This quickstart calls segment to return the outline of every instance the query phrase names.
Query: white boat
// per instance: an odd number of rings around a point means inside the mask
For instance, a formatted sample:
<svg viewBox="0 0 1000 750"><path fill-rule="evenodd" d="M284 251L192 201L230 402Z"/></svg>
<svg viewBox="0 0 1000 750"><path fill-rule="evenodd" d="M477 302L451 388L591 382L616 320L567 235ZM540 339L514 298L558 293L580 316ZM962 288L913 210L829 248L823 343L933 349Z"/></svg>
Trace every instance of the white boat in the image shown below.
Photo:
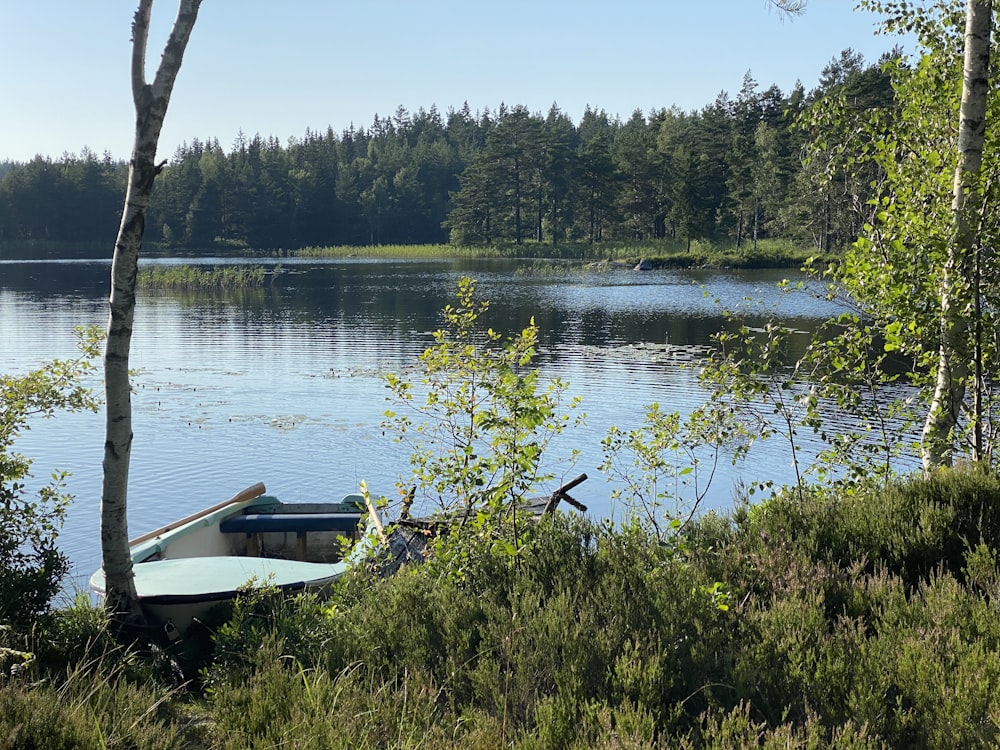
<svg viewBox="0 0 1000 750"><path fill-rule="evenodd" d="M259 483L249 487L228 500L143 535L130 542L136 590L142 611L151 622L164 628L170 637L182 636L192 624L219 603L231 601L240 589L250 585L268 586L291 592L319 591L344 574L349 564L340 559L343 537L354 537L361 517L366 515L364 498L359 494L346 495L339 503L283 503L266 493L265 485ZM106 593L104 570L97 570L90 579L90 587L101 596Z"/></svg>

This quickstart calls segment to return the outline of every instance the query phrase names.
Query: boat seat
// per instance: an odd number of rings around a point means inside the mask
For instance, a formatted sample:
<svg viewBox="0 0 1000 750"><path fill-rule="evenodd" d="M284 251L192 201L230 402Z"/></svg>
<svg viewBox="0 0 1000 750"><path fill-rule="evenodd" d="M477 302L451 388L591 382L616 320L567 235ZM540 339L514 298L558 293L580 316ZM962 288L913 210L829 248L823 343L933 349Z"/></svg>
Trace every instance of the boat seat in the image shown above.
<svg viewBox="0 0 1000 750"><path fill-rule="evenodd" d="M240 532L248 534L274 532L293 532L300 534L312 531L340 531L352 534L356 529L361 515L357 513L250 513L230 517L220 521L220 530L225 533Z"/></svg>

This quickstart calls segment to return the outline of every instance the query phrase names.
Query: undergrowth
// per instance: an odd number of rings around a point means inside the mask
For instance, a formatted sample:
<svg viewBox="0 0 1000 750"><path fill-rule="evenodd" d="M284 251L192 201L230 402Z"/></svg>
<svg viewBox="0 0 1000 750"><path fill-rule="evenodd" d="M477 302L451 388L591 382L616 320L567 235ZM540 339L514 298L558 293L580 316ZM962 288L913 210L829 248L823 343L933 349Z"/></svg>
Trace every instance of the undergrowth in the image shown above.
<svg viewBox="0 0 1000 750"><path fill-rule="evenodd" d="M471 559L463 579L430 561L381 581L356 575L341 581L328 600L281 598L265 591L242 598L194 677L178 684L150 653L122 652L100 639L100 625L79 608L58 611L34 639L62 645L39 650L35 664L0 681L0 736L17 738L9 747L416 748L729 748L733 747L940 748L993 746L1000 710L1000 622L995 609L1000 590L1000 480L984 471L952 471L846 497L820 492L786 495L721 516L708 514L665 543L642 531L562 515L535 527L519 564L485 551Z"/></svg>

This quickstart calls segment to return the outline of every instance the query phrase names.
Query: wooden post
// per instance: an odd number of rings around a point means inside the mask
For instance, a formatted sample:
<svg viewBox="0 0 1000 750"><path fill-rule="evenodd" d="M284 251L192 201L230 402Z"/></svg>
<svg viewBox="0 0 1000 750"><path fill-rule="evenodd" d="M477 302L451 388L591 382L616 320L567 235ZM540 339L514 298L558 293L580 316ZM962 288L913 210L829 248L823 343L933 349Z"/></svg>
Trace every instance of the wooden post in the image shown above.
<svg viewBox="0 0 1000 750"><path fill-rule="evenodd" d="M586 512L588 508L568 495L568 491L576 487L589 477L584 473L562 486L552 493L543 511L543 515L553 513L560 501L564 499L571 505L581 512Z"/></svg>

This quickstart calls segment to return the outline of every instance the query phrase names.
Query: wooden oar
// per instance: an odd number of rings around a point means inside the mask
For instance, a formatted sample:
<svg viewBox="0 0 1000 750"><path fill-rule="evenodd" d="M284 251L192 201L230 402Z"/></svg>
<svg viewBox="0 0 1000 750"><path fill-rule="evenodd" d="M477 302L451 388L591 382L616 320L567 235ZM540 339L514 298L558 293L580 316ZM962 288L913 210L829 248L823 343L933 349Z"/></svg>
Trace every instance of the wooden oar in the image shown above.
<svg viewBox="0 0 1000 750"><path fill-rule="evenodd" d="M243 490L227 500L179 520L170 523L136 538L130 541L128 545L132 546L148 540L224 508L230 505L253 499L262 495L266 492L265 486L261 481Z"/></svg>
<svg viewBox="0 0 1000 750"><path fill-rule="evenodd" d="M380 518L368 493L364 491L364 498L369 516L375 527L377 536L383 545L388 545L388 538Z"/></svg>

